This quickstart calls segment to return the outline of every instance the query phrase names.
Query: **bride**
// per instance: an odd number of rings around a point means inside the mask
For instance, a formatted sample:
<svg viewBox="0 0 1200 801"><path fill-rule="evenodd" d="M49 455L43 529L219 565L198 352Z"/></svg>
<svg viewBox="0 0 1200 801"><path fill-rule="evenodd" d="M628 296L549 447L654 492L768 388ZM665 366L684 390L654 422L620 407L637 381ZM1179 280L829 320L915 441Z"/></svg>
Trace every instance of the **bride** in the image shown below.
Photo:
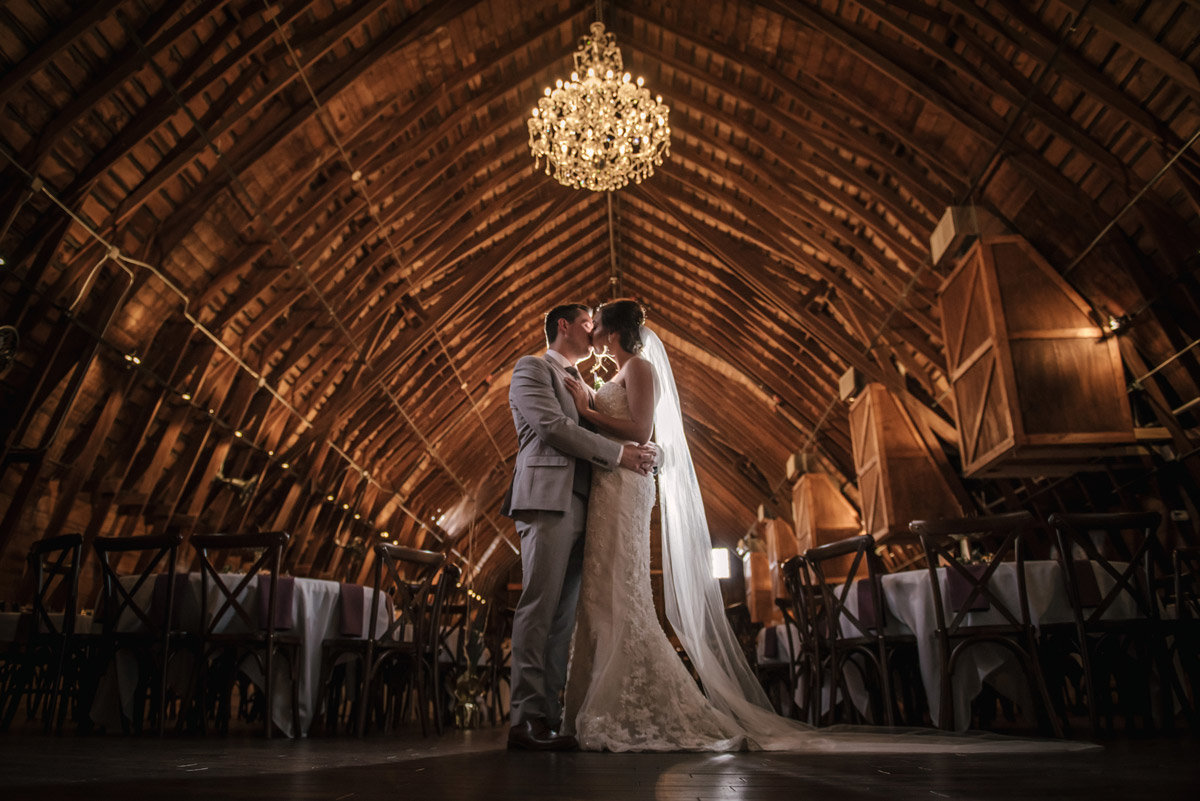
<svg viewBox="0 0 1200 801"><path fill-rule="evenodd" d="M635 300L615 300L599 308L592 334L593 351L614 356L619 372L592 395L580 381L567 382L581 417L616 441L646 443L652 433L662 455L659 479L665 612L705 691L701 692L661 628L654 609L649 571L649 525L655 498L654 478L626 470L594 471L588 508L582 586L565 695L564 732L575 736L583 750L636 751L722 751L748 749L855 752L1007 752L1090 749L1093 745L1075 742L1027 740L976 733L967 737L929 730L867 729L843 726L818 730L775 714L729 626L719 588L709 572L711 544L700 492L684 433L680 403L662 340L644 326L644 311Z"/></svg>
<svg viewBox="0 0 1200 801"><path fill-rule="evenodd" d="M651 594L649 538L650 517L655 500L655 477L627 471L595 471L589 499L581 592L565 696L564 732L575 736L584 750L639 751L690 750L734 750L746 745L745 732L735 719L706 700L659 625ZM567 380L581 417L602 432L622 441L647 442L655 425L655 407L663 401L663 376L642 353L644 340L654 336L643 327L644 315L636 301L618 300L600 307L592 333L593 351L613 355L619 368L613 379L599 388L594 398L579 381ZM660 430L659 447L663 449L663 477L679 469L678 458L666 447ZM668 506L664 502L664 532Z"/></svg>

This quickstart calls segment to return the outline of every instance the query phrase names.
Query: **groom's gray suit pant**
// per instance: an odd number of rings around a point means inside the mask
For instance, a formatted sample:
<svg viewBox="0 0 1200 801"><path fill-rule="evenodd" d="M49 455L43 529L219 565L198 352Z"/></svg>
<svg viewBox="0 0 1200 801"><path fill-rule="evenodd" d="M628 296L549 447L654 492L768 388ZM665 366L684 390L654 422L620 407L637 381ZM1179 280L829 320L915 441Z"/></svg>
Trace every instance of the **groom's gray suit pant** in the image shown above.
<svg viewBox="0 0 1200 801"><path fill-rule="evenodd" d="M573 493L569 512L523 511L515 514L516 529L520 537L523 575L523 589L513 624L511 692L511 721L516 725L533 718L544 717L555 729L560 725L562 710L560 695L565 686L570 644L580 589L587 499Z"/></svg>

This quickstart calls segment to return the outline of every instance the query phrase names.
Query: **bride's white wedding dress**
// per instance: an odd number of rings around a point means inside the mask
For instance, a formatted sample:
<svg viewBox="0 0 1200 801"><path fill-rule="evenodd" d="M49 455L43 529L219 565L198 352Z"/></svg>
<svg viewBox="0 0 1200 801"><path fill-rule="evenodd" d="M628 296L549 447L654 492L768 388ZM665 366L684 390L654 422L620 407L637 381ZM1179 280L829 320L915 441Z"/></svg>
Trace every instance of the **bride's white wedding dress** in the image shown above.
<svg viewBox="0 0 1200 801"><path fill-rule="evenodd" d="M615 751L738 750L747 740L735 720L715 709L703 695L660 626L653 603L650 573L650 517L656 494L654 476L642 476L628 470L594 471L589 500L582 585L566 692L564 731L576 735L582 749ZM621 384L604 383L595 396L596 410L611 417L630 419L626 390Z"/></svg>

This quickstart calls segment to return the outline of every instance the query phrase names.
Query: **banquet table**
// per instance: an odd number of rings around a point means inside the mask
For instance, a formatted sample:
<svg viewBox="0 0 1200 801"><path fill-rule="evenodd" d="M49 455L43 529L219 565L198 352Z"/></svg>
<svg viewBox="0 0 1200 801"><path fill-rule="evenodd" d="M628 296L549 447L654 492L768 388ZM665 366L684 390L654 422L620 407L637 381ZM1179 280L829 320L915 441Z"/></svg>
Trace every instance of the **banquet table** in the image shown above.
<svg viewBox="0 0 1200 801"><path fill-rule="evenodd" d="M887 615L885 632L889 634L911 634L916 636L920 671L932 719L939 720L941 674L936 637L936 615L928 570L922 569L882 575L881 580ZM956 730L966 730L970 721L970 702L980 691L985 681L999 693L1029 711L1032 698L1017 659L1004 646L982 643L966 649L958 659L952 686ZM1026 586L1033 627L1070 622L1074 619L1058 561L1025 561ZM1001 563L989 583L989 589L1009 607L1017 610L1018 585L1015 563ZM869 695L855 671L845 671L850 698L860 710L867 710ZM1137 616L1136 605L1127 595L1121 595L1103 615L1111 620L1130 619ZM968 613L965 625L985 625L1007 622L1002 614L992 608ZM1112 577L1096 564L1090 564L1100 592L1107 592L1114 584ZM856 616L859 611L859 592L850 592L847 597L847 608ZM943 597L949 617L946 568L938 568ZM844 623L844 634L852 637L857 633Z"/></svg>
<svg viewBox="0 0 1200 801"><path fill-rule="evenodd" d="M297 670L300 732L292 731L290 675L286 659L277 659L273 687L273 721L288 736L305 736L317 710L319 698L323 640L332 637L366 637L374 592L372 588L319 579L295 578L289 594L282 586L289 580L281 577L276 612L276 627L300 639L300 658ZM121 713L129 714L137 678L136 660L131 656L118 654L116 667L103 682L91 711L93 721L107 725L119 722ZM186 630L198 630L200 622L201 574L191 573L177 576L173 617L176 627ZM257 586L270 578L264 573L250 580L239 599L252 617L265 619L258 602L266 599ZM247 659L241 667L250 680L261 686L263 677L256 660ZM231 632L244 629L244 623L230 612L223 616L218 629ZM377 610L377 631L386 630L392 610L389 598ZM174 686L183 686L187 680L183 674L191 666L173 666L167 680ZM155 590L154 582L147 582L138 590L138 601L143 604ZM244 574L221 574L222 582L232 589L244 578ZM118 622L118 629L139 625L135 615L131 612ZM222 604L218 592L210 592L211 613ZM355 608L342 608L351 603Z"/></svg>

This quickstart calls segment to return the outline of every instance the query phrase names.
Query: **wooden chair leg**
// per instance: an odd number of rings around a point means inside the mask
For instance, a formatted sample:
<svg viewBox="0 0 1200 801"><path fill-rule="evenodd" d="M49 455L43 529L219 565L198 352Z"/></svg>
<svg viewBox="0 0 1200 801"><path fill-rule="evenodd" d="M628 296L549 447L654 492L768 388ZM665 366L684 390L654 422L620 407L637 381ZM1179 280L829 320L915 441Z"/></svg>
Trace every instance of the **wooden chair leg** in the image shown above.
<svg viewBox="0 0 1200 801"><path fill-rule="evenodd" d="M292 734L292 739L297 739L302 736L299 709L299 647L293 650L290 658L291 666L291 685L292 723L293 727Z"/></svg>
<svg viewBox="0 0 1200 801"><path fill-rule="evenodd" d="M428 707L427 690L427 681L424 677L426 674L426 666L418 660L415 671L416 677L416 714L420 721L423 737L428 735L427 722Z"/></svg>
<svg viewBox="0 0 1200 801"><path fill-rule="evenodd" d="M881 644L877 654L877 665L882 693L883 718L887 726L894 727L895 723L893 711L893 694L889 664L886 651Z"/></svg>
<svg viewBox="0 0 1200 801"><path fill-rule="evenodd" d="M55 716L62 702L65 648L58 651L53 672L53 678L44 690L45 704L42 711L45 716L44 731L49 734L54 728ZM61 722L58 729L61 733Z"/></svg>
<svg viewBox="0 0 1200 801"><path fill-rule="evenodd" d="M432 697L434 726L436 732L439 736L443 734L444 728L444 718L442 704L440 664L435 653L431 660L432 664L430 688Z"/></svg>
<svg viewBox="0 0 1200 801"><path fill-rule="evenodd" d="M156 723L156 733L158 737L164 736L165 729L167 686L167 674L169 658L169 651L164 649L161 655L161 659L158 665L158 673L156 677L156 687L157 697L154 703L154 709L157 716Z"/></svg>
<svg viewBox="0 0 1200 801"><path fill-rule="evenodd" d="M360 738L364 736L365 730L367 711L371 701L372 686L374 682L375 666L365 661L363 668L363 677L360 685L361 689L361 694L358 700L358 712L355 726L356 734Z"/></svg>
<svg viewBox="0 0 1200 801"><path fill-rule="evenodd" d="M1056 738L1063 738L1063 731L1056 715L1043 674L1037 656L1036 644L1031 638L1028 644L1028 650L1024 652L1024 660L1028 679L1037 696L1040 709L1038 715L1042 720L1043 724L1048 724L1049 729Z"/></svg>
<svg viewBox="0 0 1200 801"><path fill-rule="evenodd" d="M332 658L327 647L323 647L322 652L321 668L318 680L318 700L313 712L313 717L310 723L310 731L319 722L323 724L326 733L331 732L330 719L334 718L336 727L336 715L331 715L331 710L327 707L331 703L330 696L330 684L334 670L331 663Z"/></svg>
<svg viewBox="0 0 1200 801"><path fill-rule="evenodd" d="M1098 737L1100 732L1099 719L1099 699L1097 694L1095 677L1090 654L1090 647L1085 634L1080 640L1080 653L1083 669L1083 684L1087 700L1091 737Z"/></svg>
<svg viewBox="0 0 1200 801"><path fill-rule="evenodd" d="M939 709L936 724L938 728L945 730L954 730L955 723L952 706L952 676L949 644L945 639L939 638L937 646L938 651L937 658L940 669L939 688Z"/></svg>
<svg viewBox="0 0 1200 801"><path fill-rule="evenodd" d="M266 739L271 739L273 731L274 690L274 678L273 673L275 648L272 644L268 643L265 653L263 690L265 698L264 711L264 735Z"/></svg>

